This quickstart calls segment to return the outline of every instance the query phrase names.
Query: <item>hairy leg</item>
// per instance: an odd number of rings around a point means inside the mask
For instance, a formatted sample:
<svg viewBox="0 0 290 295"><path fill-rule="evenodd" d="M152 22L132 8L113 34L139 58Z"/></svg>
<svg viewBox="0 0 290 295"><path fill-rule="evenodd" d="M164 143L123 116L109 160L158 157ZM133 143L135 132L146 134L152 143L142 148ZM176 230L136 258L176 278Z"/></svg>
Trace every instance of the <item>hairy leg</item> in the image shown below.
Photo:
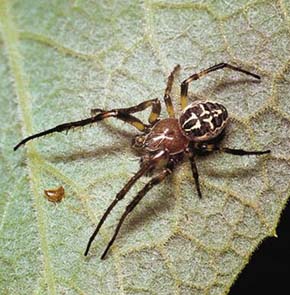
<svg viewBox="0 0 290 295"><path fill-rule="evenodd" d="M213 66L199 72L200 73L195 73L186 79L181 83L181 105L183 110L187 105L188 87L189 83L202 77L212 72L222 69L226 68L243 73L247 75L249 75L255 78L260 80L260 76L235 66L225 63L220 63Z"/></svg>
<svg viewBox="0 0 290 295"><path fill-rule="evenodd" d="M168 77L167 84L164 95L164 99L166 106L167 112L170 118L175 118L175 113L170 94L171 94L172 86L174 81L174 77L176 73L180 70L180 65L176 65L173 70Z"/></svg>
<svg viewBox="0 0 290 295"><path fill-rule="evenodd" d="M125 122L130 124L139 130L139 131L146 132L150 126L146 125L140 120L132 115L131 113L139 112L151 106L152 106L152 111L149 120L150 124L154 123L158 119L160 111L160 103L157 99L153 99L140 103L139 105L127 108L114 109L107 111L103 111L100 109L95 109L91 111L96 113L95 115L89 118L77 121L70 122L61 124L54 127L46 130L39 133L34 134L25 138L21 141L14 147L14 151L18 149L22 145L33 139L57 132L67 131L73 128L80 127L92 124L103 120L107 118L114 117Z"/></svg>
<svg viewBox="0 0 290 295"><path fill-rule="evenodd" d="M126 208L125 212L122 215L116 228L113 236L107 246L100 259L104 259L111 246L112 246L115 240L124 221L129 213L133 210L146 194L146 193L156 185L163 181L166 177L167 176L172 173L172 169L166 168L156 176L151 179L138 193L135 197L129 204Z"/></svg>
<svg viewBox="0 0 290 295"><path fill-rule="evenodd" d="M168 153L165 151L161 151L156 154L150 157L150 159L142 164L141 167L137 173L130 179L116 196L103 215L98 224L95 230L91 236L87 245L84 255L87 256L88 253L91 245L93 241L97 235L102 225L112 210L117 204L120 200L122 200L131 188L136 182L139 178L140 178L150 170L154 168L158 162L164 160L168 160Z"/></svg>

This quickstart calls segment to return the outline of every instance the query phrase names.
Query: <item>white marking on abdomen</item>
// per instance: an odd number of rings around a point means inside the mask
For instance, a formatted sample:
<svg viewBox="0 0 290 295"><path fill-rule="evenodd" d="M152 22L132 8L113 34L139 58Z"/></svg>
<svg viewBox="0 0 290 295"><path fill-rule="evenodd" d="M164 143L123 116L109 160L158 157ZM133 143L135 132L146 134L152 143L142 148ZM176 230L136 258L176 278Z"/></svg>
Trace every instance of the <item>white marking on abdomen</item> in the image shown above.
<svg viewBox="0 0 290 295"><path fill-rule="evenodd" d="M211 115L209 118L205 119L203 119L203 121L209 123L211 131L212 130L214 130L214 124L212 123L212 119L213 119Z"/></svg>
<svg viewBox="0 0 290 295"><path fill-rule="evenodd" d="M217 117L223 113L223 111L219 109L213 111L213 116L216 117Z"/></svg>
<svg viewBox="0 0 290 295"><path fill-rule="evenodd" d="M190 131L194 129L200 129L201 128L201 124L199 119L197 119L197 121L195 125L189 128L185 128L184 130L186 131Z"/></svg>
<svg viewBox="0 0 290 295"><path fill-rule="evenodd" d="M207 114L210 114L210 111L205 110L204 105L202 104L200 104L200 106L202 109L202 113L200 114L200 118L201 117Z"/></svg>
<svg viewBox="0 0 290 295"><path fill-rule="evenodd" d="M182 127L183 127L188 123L193 120L197 120L196 124L190 128L186 128L183 130L188 131L189 131L193 129L199 129L201 126L200 122L196 114L195 113L191 113L191 116L184 122Z"/></svg>

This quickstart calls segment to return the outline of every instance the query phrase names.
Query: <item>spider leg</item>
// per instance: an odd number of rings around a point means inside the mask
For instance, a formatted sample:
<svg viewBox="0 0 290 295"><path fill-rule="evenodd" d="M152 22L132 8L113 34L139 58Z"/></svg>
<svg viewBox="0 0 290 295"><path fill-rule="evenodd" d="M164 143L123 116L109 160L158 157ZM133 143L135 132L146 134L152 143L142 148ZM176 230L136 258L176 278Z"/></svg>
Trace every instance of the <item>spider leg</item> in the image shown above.
<svg viewBox="0 0 290 295"><path fill-rule="evenodd" d="M167 112L170 118L175 118L175 113L171 98L170 96L174 79L175 74L180 70L180 66L179 64L175 66L173 70L168 77L167 84L164 95L164 99L166 106Z"/></svg>
<svg viewBox="0 0 290 295"><path fill-rule="evenodd" d="M149 120L150 125L154 125L159 119L160 114L161 110L161 105L159 99L155 99L152 104L152 109L150 114L149 117L148 122Z"/></svg>
<svg viewBox="0 0 290 295"><path fill-rule="evenodd" d="M192 174L195 181L196 189L199 197L201 200L202 196L200 186L199 180L199 176L197 168L193 154L191 153L189 156L189 158L191 165Z"/></svg>
<svg viewBox="0 0 290 295"><path fill-rule="evenodd" d="M163 181L166 177L167 176L172 173L172 168L167 167L166 169L165 169L156 176L151 179L138 193L125 209L125 211L122 215L116 228L114 234L111 239L101 257L101 259L104 259L107 253L114 242L125 219L129 213L133 210L146 194L152 187L158 184Z"/></svg>
<svg viewBox="0 0 290 295"><path fill-rule="evenodd" d="M109 111L104 111L101 109L95 109L91 111L97 114L89 118L77 121L70 122L58 125L50 129L32 135L25 138L21 141L14 147L14 151L18 149L22 145L31 140L37 138L53 133L67 131L73 128L89 125L110 117L114 117L132 125L140 131L145 132L148 130L149 126L145 124L137 118L130 114L141 111L151 106L152 106L152 111L148 121L152 124L158 120L159 115L160 111L160 103L158 99L153 99L140 103L139 105L127 108L113 109Z"/></svg>
<svg viewBox="0 0 290 295"><path fill-rule="evenodd" d="M87 256L88 253L91 245L98 233L102 225L105 221L107 217L119 201L122 200L130 189L140 177L144 175L151 167L147 162L146 164L148 165L143 165L140 169L126 184L122 189L116 196L112 203L109 206L103 215L98 224L95 230L91 236L87 245L84 255Z"/></svg>
<svg viewBox="0 0 290 295"><path fill-rule="evenodd" d="M271 152L270 150L260 151L246 151L242 149L235 149L224 147L220 147L215 143L205 144L207 143L196 143L192 149L195 149L202 152L208 152L219 151L235 155L243 156L244 155L260 155L267 154ZM194 153L190 151L189 156L189 158L191 165L192 172L199 198L202 198L201 189L200 191L199 177L197 168L194 157Z"/></svg>
<svg viewBox="0 0 290 295"><path fill-rule="evenodd" d="M151 113L150 113L148 121L152 125L158 121L159 119L160 114L161 110L161 106L160 102L158 98L154 99L153 99L145 101L135 106L129 108L119 109L117 110L122 110L130 114L133 113L140 112L150 107L152 107ZM91 115L95 115L101 112L105 112L107 111L99 108L94 108L96 109L91 109Z"/></svg>
<svg viewBox="0 0 290 295"><path fill-rule="evenodd" d="M203 151L209 151L207 152L215 151L219 151L235 155L243 156L244 155L259 155L268 154L272 151L268 150L262 151L248 151L241 149L235 149L224 147L220 147L216 144L203 144L205 143L198 145L197 149Z"/></svg>
<svg viewBox="0 0 290 295"><path fill-rule="evenodd" d="M149 160L145 162L141 165L141 167L137 173L130 179L116 196L103 215L98 224L95 230L91 236L87 245L84 255L87 256L88 253L92 243L97 235L101 227L112 210L120 200L122 200L131 188L136 182L142 176L151 169L155 167L156 163L163 159L166 160L168 157L168 153L165 151L161 151L155 155Z"/></svg>
<svg viewBox="0 0 290 295"><path fill-rule="evenodd" d="M217 70L226 68L246 74L260 80L260 76L235 66L225 63L220 63L213 66L199 72L200 73L195 73L186 79L181 83L181 105L183 110L187 105L188 87L189 83L202 77L208 74Z"/></svg>

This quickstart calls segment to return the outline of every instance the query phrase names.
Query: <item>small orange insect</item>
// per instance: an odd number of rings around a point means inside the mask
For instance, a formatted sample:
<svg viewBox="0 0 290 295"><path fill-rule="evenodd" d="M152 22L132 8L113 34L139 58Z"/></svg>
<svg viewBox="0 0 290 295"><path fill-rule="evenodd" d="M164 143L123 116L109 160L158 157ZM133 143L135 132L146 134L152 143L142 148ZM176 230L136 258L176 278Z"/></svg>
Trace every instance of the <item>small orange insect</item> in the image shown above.
<svg viewBox="0 0 290 295"><path fill-rule="evenodd" d="M52 189L44 190L44 193L46 197L50 202L55 202L53 203L60 202L65 196L65 191L63 187L64 186L61 186L55 189Z"/></svg>

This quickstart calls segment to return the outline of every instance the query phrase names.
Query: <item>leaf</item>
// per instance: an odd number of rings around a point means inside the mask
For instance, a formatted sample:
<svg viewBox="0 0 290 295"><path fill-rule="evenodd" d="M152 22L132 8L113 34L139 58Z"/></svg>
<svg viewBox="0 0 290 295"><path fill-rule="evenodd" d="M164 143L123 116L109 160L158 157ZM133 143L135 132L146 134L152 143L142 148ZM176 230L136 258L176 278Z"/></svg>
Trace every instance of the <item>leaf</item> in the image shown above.
<svg viewBox="0 0 290 295"><path fill-rule="evenodd" d="M289 41L289 5L284 1L243 1L235 2L213 1L171 2L95 1L13 1L1 0L0 6L1 45L0 49L1 103L1 156L0 289L3 294L226 294L258 245L265 237L274 235L279 217L289 195L289 145L290 139L289 82L290 78ZM217 153L197 160L204 199L198 199L188 163L181 165L167 181L150 191L123 226L116 242L105 261L99 259L114 230L117 222L127 203L150 178L143 178L109 217L94 243L88 258L84 258L83 253L87 242L96 224L115 195L138 168L138 156L130 147L131 140L136 132L122 123L111 120L66 134L56 134L31 142L15 153L11 148L23 137L61 123L88 117L92 108L106 108L131 106L150 98L162 97L168 75L176 64L181 63L183 70L174 87L173 99L179 108L179 82L190 74L222 61L230 62L262 75L260 84L240 74L226 70L214 73L192 84L189 89L196 96L221 102L228 108L232 120L223 144L231 147L262 150L272 149L271 155L258 157L239 157ZM44 190L64 186L66 197L57 206L44 199ZM148 116L146 112L139 117L144 119Z"/></svg>

